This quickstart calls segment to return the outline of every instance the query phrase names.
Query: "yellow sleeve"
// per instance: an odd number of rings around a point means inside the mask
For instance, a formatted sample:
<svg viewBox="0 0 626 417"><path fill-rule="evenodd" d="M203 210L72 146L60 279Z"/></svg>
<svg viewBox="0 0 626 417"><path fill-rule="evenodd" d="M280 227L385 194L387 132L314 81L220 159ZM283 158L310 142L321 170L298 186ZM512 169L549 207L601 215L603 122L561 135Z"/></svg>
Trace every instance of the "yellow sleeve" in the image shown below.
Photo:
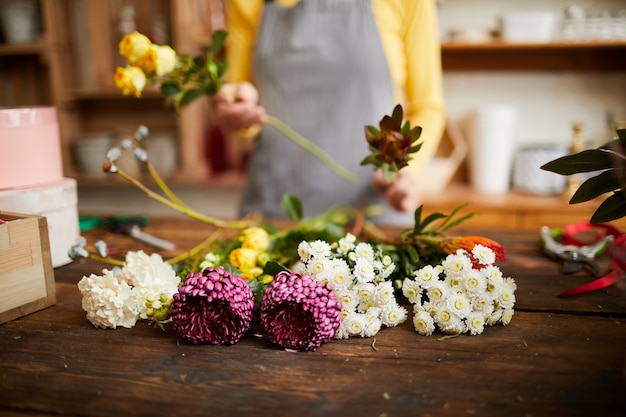
<svg viewBox="0 0 626 417"><path fill-rule="evenodd" d="M252 67L252 60L256 39L257 32L263 5L263 0L225 0L225 6L226 28L228 35L225 46L225 57L229 65L227 71L227 81L235 83L245 81L253 82Z"/></svg>
<svg viewBox="0 0 626 417"><path fill-rule="evenodd" d="M410 167L418 172L426 166L436 152L442 136L445 125L445 113L442 80L441 55L436 0L373 0L373 9L390 69L396 101L402 104L405 111L405 118L411 122L411 126L419 126L423 128L421 139L424 143L421 149L413 158Z"/></svg>

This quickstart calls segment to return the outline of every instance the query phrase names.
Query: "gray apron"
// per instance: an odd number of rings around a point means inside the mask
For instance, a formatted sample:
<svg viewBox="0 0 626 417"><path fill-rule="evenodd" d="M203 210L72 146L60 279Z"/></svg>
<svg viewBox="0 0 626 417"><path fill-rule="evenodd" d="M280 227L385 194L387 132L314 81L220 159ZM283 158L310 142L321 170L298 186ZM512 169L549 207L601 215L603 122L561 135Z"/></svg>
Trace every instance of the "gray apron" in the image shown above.
<svg viewBox="0 0 626 417"><path fill-rule="evenodd" d="M305 216L319 214L340 201L354 207L376 204L385 205L385 214L373 220L383 224L411 224L413 214L395 212L384 203L384 198L372 188L373 165L360 166L360 162L369 153L364 133L364 125L377 125L383 115L392 113L394 103L390 73L371 7L371 0L302 0L290 9L266 1L259 31L253 63L255 82L260 94L261 102L268 114L276 117L322 148L337 162L360 177L359 184L350 183L338 176L311 154L291 142L272 127L265 126L259 137L249 168L241 209L241 215L254 211L262 212L266 218L285 218L279 202L284 193L294 194L302 200Z"/></svg>

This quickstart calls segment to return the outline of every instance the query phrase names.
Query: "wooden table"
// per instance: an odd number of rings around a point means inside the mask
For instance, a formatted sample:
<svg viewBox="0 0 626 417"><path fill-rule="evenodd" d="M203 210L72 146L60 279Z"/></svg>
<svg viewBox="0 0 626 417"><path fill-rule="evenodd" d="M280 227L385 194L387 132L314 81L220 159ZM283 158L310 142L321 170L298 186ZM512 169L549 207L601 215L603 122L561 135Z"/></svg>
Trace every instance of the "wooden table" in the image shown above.
<svg viewBox="0 0 626 417"><path fill-rule="evenodd" d="M397 328L384 329L373 339L353 338L324 344L316 352L292 353L273 347L264 339L250 334L234 346L194 346L183 341L168 326L164 332L141 321L132 329L103 330L94 328L85 318L76 284L83 275L101 271L103 265L93 261L78 261L56 270L57 305L0 326L0 416L42 415L93 416L390 416L624 416L626 411L624 404L626 360L626 284L621 281L610 289L571 298L556 298L557 293L590 280L586 273L563 277L558 263L544 257L539 248L537 232L482 232L505 245L509 259L500 268L518 284L515 316L509 326L488 327L481 336L466 335L441 341L439 335L428 337L418 336L409 320ZM200 241L209 230L202 225L174 219L150 224L146 230L176 242L181 249ZM120 252L141 247L131 240L115 237Z"/></svg>

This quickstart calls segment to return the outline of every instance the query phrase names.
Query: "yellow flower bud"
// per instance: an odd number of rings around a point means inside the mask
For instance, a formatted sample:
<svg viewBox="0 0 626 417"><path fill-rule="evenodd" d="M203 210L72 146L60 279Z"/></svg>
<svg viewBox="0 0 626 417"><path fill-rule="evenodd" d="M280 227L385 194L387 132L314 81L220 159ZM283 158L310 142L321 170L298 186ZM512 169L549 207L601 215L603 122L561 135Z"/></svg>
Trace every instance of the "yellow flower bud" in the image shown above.
<svg viewBox="0 0 626 417"><path fill-rule="evenodd" d="M246 272L256 266L256 258L259 252L250 248L244 248L242 247L232 250L229 256L229 260L232 265L238 268L241 272Z"/></svg>
<svg viewBox="0 0 626 417"><path fill-rule="evenodd" d="M254 249L260 252L266 251L269 246L269 236L266 230L262 228L258 227L252 227L245 229L241 232L240 239L242 242L242 247L247 248Z"/></svg>
<svg viewBox="0 0 626 417"><path fill-rule="evenodd" d="M151 49L152 43L148 37L138 32L133 32L133 33L125 35L119 44L119 54L128 59L128 60L131 65L142 66L139 64L147 55Z"/></svg>
<svg viewBox="0 0 626 417"><path fill-rule="evenodd" d="M115 74L115 85L121 90L124 95L131 95L133 94L137 97L141 97L141 93L145 86L147 81L145 73L140 68L131 66L124 67L118 67Z"/></svg>
<svg viewBox="0 0 626 417"><path fill-rule="evenodd" d="M242 278L248 281L250 281L259 276L263 273L263 269L255 266L244 272L242 272Z"/></svg>

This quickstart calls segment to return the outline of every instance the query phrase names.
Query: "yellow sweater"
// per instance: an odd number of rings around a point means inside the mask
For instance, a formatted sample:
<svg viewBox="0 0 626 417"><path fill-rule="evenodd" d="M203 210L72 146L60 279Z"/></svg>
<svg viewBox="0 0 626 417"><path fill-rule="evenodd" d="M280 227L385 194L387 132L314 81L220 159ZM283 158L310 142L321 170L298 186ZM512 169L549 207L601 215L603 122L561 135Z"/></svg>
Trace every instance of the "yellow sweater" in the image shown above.
<svg viewBox="0 0 626 417"><path fill-rule="evenodd" d="M410 164L415 169L421 169L436 151L441 138L445 122L440 49L436 5L436 0L372 0L372 8L388 63L394 88L395 101L402 104L405 111L405 117L410 121L412 126L422 126L423 130L421 138L425 143ZM254 83L251 62L264 1L260 0L226 0L226 28L230 34L227 40L226 58L229 63L229 81L234 82L248 81ZM295 5L300 0L274 0L279 4L288 7Z"/></svg>

